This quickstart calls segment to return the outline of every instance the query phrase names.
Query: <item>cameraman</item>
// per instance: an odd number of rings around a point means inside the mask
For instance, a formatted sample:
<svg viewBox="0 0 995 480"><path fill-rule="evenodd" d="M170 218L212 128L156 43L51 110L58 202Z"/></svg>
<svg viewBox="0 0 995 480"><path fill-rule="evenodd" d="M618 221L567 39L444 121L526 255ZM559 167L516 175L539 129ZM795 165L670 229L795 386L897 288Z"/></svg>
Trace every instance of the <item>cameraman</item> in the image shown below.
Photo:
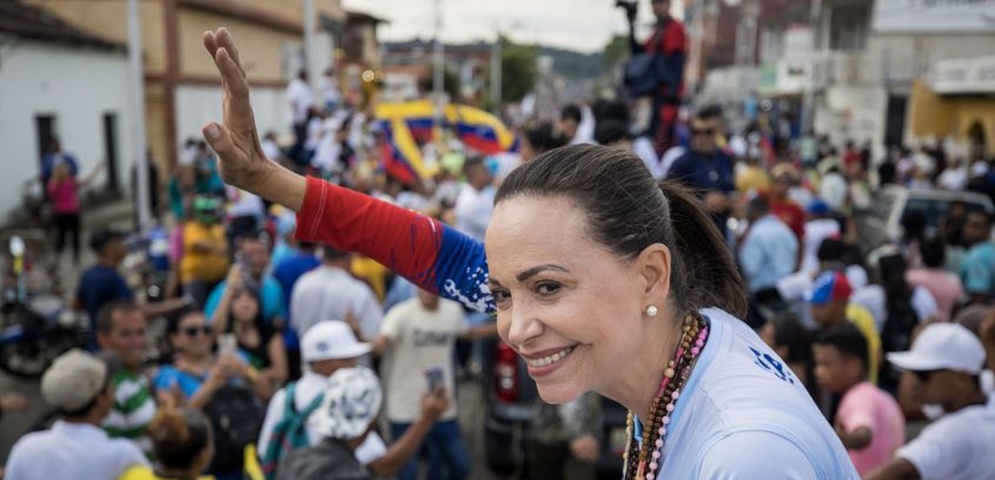
<svg viewBox="0 0 995 480"><path fill-rule="evenodd" d="M688 51L687 38L684 26L670 15L671 0L650 0L656 20L652 34L644 43L640 44L635 38L635 23L638 5L636 1L620 0L615 4L625 10L629 24L629 36L632 55L647 54L653 56L653 68L648 72L657 88L643 100L641 108L649 108L649 125L646 133L652 141L658 156L662 156L665 151L676 144L674 127L677 120L679 107L684 88L684 68Z"/></svg>

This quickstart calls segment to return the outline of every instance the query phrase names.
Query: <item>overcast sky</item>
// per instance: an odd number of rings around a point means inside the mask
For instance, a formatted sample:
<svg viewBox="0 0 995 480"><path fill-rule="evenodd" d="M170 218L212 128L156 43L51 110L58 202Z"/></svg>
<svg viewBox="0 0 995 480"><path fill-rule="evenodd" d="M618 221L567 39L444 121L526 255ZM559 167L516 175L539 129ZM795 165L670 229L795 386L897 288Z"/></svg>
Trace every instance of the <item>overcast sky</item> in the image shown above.
<svg viewBox="0 0 995 480"><path fill-rule="evenodd" d="M458 42L494 39L497 29L501 29L514 41L563 47L586 52L601 51L613 34L626 32L626 22L622 10L614 8L615 0L441 0L443 5L443 39L448 42ZM343 0L343 7L373 14L391 22L378 28L380 39L384 41L406 40L418 37L429 39L434 33L435 0ZM640 21L648 24L652 18L649 1L641 0Z"/></svg>

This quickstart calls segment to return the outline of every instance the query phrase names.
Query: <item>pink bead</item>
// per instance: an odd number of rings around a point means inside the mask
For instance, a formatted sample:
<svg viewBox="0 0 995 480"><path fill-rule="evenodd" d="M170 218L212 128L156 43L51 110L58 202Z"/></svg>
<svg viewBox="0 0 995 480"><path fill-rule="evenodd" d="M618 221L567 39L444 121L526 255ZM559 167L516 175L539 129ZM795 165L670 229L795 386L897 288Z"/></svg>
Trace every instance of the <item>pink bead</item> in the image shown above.
<svg viewBox="0 0 995 480"><path fill-rule="evenodd" d="M673 411L674 409L674 405L673 403L669 403L666 407L666 409L668 413Z"/></svg>
<svg viewBox="0 0 995 480"><path fill-rule="evenodd" d="M700 352L700 348L696 346L691 349L692 353L693 354L691 355L698 356Z"/></svg>
<svg viewBox="0 0 995 480"><path fill-rule="evenodd" d="M659 431L659 434L661 438L657 440L659 443L657 447L658 448L662 448L663 444L663 442L662 437L663 437L667 434L667 430L665 427L661 427Z"/></svg>
<svg viewBox="0 0 995 480"><path fill-rule="evenodd" d="M664 443L662 438L658 438L655 442L655 445L657 449L658 449L662 448ZM666 433L666 429L665 428L661 428L661 435L665 434Z"/></svg>
<svg viewBox="0 0 995 480"><path fill-rule="evenodd" d="M672 398L673 400L677 400L678 399L680 395L680 391L679 390L675 390L672 394Z"/></svg>
<svg viewBox="0 0 995 480"><path fill-rule="evenodd" d="M651 472L646 474L646 480L654 480L655 478L655 474Z"/></svg>
<svg viewBox="0 0 995 480"><path fill-rule="evenodd" d="M703 339L699 338L695 343L695 346L700 347L701 347L705 344L704 343Z"/></svg>
<svg viewBox="0 0 995 480"><path fill-rule="evenodd" d="M666 425L670 423L670 417L668 416L666 416L661 419L662 424Z"/></svg>
<svg viewBox="0 0 995 480"><path fill-rule="evenodd" d="M659 459L661 455L659 451L658 450L654 450L652 454L652 458L653 460L657 460ZM654 464L652 464L651 467L651 469Z"/></svg>

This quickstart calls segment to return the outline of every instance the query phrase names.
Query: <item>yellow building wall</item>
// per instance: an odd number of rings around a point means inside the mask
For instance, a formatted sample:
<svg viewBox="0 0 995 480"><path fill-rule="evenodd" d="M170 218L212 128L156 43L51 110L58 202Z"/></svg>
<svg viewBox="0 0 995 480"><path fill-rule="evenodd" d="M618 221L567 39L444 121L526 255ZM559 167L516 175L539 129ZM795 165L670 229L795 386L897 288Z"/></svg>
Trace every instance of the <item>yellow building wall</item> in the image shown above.
<svg viewBox="0 0 995 480"><path fill-rule="evenodd" d="M124 0L26 0L27 3L42 7L58 16L69 23L87 32L104 39L126 45L128 44L127 4ZM146 73L163 73L166 68L166 51L164 10L162 2L139 1L142 37Z"/></svg>
<svg viewBox="0 0 995 480"><path fill-rule="evenodd" d="M944 138L951 134L957 141L966 141L969 130L975 123L982 125L987 143L986 155L995 155L995 98L969 95L961 96L940 96L935 94L920 80L914 84L910 98L908 127L911 137L916 138L931 137L935 139Z"/></svg>
<svg viewBox="0 0 995 480"><path fill-rule="evenodd" d="M179 74L200 77L217 77L217 71L210 57L206 54L201 39L204 31L224 26L231 32L237 44L241 61L246 73L252 81L273 82L284 81L281 69L282 63L282 49L284 45L293 44L299 45L303 42L301 36L244 21L228 19L220 15L199 10L181 8L178 13L179 43Z"/></svg>

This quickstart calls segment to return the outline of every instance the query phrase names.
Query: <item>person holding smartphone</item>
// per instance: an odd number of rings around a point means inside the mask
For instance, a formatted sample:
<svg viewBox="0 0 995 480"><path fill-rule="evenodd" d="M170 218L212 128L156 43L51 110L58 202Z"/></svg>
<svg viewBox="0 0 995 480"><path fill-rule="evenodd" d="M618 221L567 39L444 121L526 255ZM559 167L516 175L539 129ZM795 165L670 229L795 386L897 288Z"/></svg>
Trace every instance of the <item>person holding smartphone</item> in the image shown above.
<svg viewBox="0 0 995 480"><path fill-rule="evenodd" d="M419 417L419 407L409 400L429 393L456 390L452 362L456 341L460 338L470 338L497 335L493 322L468 329L463 308L456 302L444 299L423 290L418 290L417 296L396 306L387 313L379 335L371 341L374 353L383 357L381 365L382 377L387 390L386 413L394 439L402 436ZM443 478L458 480L468 478L471 471L471 457L458 424L456 406L454 401L428 432L421 446L429 455L429 473L448 472ZM419 463L417 455L408 460L397 476L398 480L413 480L418 478ZM413 375L412 372L424 372L423 376Z"/></svg>

